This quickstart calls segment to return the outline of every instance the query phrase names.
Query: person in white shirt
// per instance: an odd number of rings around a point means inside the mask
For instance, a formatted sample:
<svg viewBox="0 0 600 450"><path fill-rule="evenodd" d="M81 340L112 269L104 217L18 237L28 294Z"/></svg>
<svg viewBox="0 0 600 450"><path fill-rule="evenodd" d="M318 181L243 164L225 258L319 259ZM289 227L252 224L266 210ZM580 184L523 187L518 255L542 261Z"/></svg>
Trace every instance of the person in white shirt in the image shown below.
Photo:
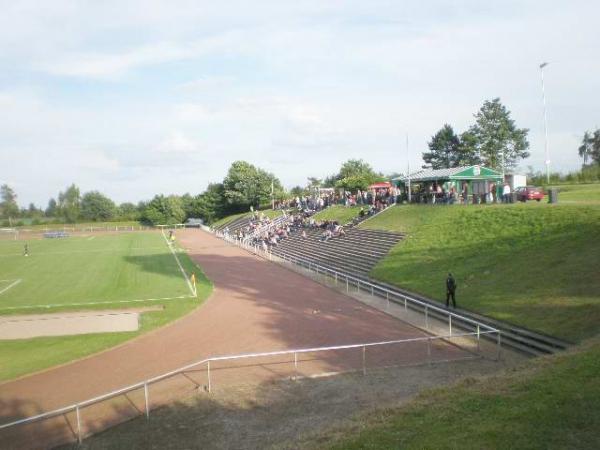
<svg viewBox="0 0 600 450"><path fill-rule="evenodd" d="M504 203L509 203L510 201L510 197L511 191L510 187L508 183L505 183L503 189L503 199Z"/></svg>

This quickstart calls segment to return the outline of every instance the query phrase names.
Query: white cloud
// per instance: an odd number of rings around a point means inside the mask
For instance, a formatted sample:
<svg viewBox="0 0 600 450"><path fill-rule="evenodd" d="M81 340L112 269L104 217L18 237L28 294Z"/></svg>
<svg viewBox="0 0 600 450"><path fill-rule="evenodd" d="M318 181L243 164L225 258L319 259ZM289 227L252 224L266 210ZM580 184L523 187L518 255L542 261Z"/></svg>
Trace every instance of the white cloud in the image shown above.
<svg viewBox="0 0 600 450"><path fill-rule="evenodd" d="M184 59L193 55L193 51L187 48L167 43L144 46L132 50L111 54L84 53L72 55L67 55L61 60L38 64L39 69L54 75L88 78L115 79L136 68Z"/></svg>
<svg viewBox="0 0 600 450"><path fill-rule="evenodd" d="M275 172L287 185L303 183L308 175L329 175L347 158L364 158L386 173L406 167L405 134L410 134L411 165L416 168L429 138L447 121L461 132L473 122L472 115L486 99L500 96L520 127L531 128L531 158L524 163L543 168L543 134L538 61L550 59L546 81L552 167L564 170L577 168L578 135L600 124L595 97L600 88L600 60L594 57L600 38L595 22L600 6L591 2L459 2L326 2L311 0L295 3L267 0L259 2L141 1L72 2L59 0L48 3L24 0L6 4L0 17L0 108L4 114L0 126L0 179L17 181L22 202L42 202L72 181L84 188L104 190L119 200L145 199L157 192L199 192L210 181L220 180L232 160L245 159Z"/></svg>
<svg viewBox="0 0 600 450"><path fill-rule="evenodd" d="M188 154L197 152L201 149L200 144L187 137L180 131L173 132L165 139L158 144L157 149L159 153L174 154Z"/></svg>

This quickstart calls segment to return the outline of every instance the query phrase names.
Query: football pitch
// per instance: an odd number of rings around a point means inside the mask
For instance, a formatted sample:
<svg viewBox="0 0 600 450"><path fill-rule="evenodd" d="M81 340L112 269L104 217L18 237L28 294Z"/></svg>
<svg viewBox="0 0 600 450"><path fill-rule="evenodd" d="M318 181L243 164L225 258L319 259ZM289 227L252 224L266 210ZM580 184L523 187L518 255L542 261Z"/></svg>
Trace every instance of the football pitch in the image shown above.
<svg viewBox="0 0 600 450"><path fill-rule="evenodd" d="M77 309L116 306L130 307L142 302L162 301L193 296L193 292L162 234L155 232L133 232L111 235L86 235L55 239L0 241L0 314L40 312L51 310ZM192 274L189 266L182 258L187 276ZM25 245L29 255L25 257Z"/></svg>
<svg viewBox="0 0 600 450"><path fill-rule="evenodd" d="M164 236L158 231L138 231L121 233L89 233L54 239L25 239L22 233L19 240L0 240L0 316L52 313L64 311L107 310L147 307L159 307L140 315L139 330L115 332L0 340L0 382L74 360L109 348L168 323L192 311L208 297L212 288L199 267L184 252L177 250L177 245L169 246ZM197 286L191 287L189 279L194 274ZM24 256L26 244L28 256Z"/></svg>

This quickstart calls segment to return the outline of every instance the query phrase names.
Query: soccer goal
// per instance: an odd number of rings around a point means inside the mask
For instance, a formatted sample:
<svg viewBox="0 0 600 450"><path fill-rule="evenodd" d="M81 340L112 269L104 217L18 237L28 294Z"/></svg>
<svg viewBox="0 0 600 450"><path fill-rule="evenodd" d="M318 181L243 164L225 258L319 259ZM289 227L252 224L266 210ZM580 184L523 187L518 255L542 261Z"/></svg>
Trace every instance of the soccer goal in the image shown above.
<svg viewBox="0 0 600 450"><path fill-rule="evenodd" d="M13 228L0 228L0 240L18 240L19 231L17 229Z"/></svg>

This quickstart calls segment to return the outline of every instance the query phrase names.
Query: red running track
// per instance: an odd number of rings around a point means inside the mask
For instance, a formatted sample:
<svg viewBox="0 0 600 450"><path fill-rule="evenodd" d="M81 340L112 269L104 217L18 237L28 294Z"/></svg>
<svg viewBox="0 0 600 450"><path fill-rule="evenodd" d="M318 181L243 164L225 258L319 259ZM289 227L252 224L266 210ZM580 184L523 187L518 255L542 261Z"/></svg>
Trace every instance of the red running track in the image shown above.
<svg viewBox="0 0 600 450"><path fill-rule="evenodd" d="M202 306L178 321L135 339L121 346L78 361L0 385L0 424L79 402L149 378L210 356L341 345L409 338L425 335L422 331L285 268L261 259L200 230L184 230L177 233L179 241L214 284L214 292ZM0 432L0 448L47 448L75 440L76 415L68 414L57 418ZM295 368L289 358L213 365L212 385L224 388L229 383L266 381L275 377L292 376ZM82 427L86 434L102 430L113 424L141 413L144 409L143 392L136 392L82 410ZM299 372L305 375L356 369L362 366L362 351L353 350L319 355L305 355L300 359ZM206 375L203 369L151 387L150 397L153 407L206 385ZM419 343L388 349L368 350L368 366L422 362L426 353L425 344ZM439 344L434 346L434 358L447 359L464 356L462 351L450 345Z"/></svg>

